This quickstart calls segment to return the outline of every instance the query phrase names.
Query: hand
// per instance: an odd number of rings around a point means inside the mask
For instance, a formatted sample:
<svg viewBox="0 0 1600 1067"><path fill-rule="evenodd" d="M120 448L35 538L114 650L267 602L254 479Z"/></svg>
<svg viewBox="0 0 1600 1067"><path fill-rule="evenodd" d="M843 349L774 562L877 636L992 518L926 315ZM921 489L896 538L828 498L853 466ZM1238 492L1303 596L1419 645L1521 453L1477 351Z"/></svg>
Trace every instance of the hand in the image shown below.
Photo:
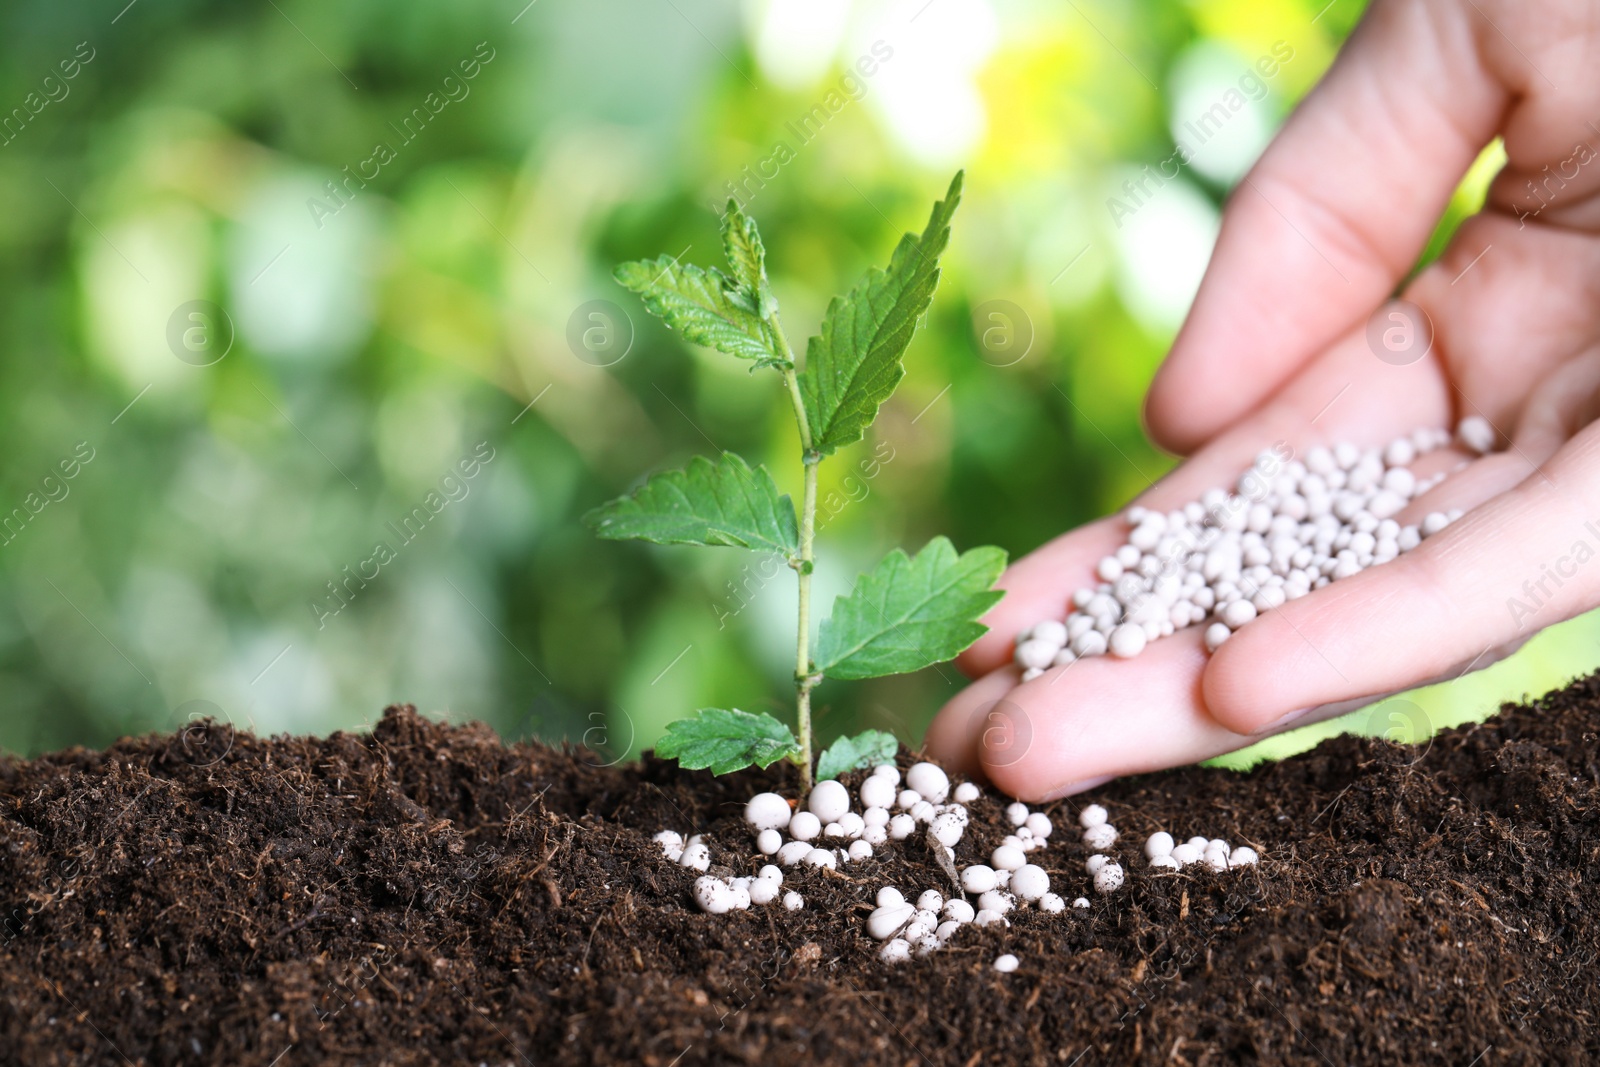
<svg viewBox="0 0 1600 1067"><path fill-rule="evenodd" d="M1126 537L1116 517L1067 533L1014 564L1000 583L1009 593L987 620L993 629L960 662L978 680L943 708L927 735L929 752L962 771L983 773L1006 792L1031 801L1062 796L1119 775L1195 762L1463 669L1482 666L1538 629L1600 604L1600 301L1600 86L1592 71L1600 30L1592 5L1570 0L1377 0L1328 73L1231 197L1212 261L1191 312L1147 398L1147 423L1158 444L1190 457L1137 501L1165 511L1236 479L1261 449L1282 440L1296 450L1343 441L1379 446L1420 426L1452 427L1464 415L1482 414L1499 432L1501 452L1472 460L1399 517L1462 507L1467 516L1410 553L1287 603L1244 627L1208 658L1197 626L1153 642L1137 659L1088 658L1021 685L1009 658L1015 632L1044 618L1063 618L1070 592L1094 582L1092 567ZM1415 261L1466 168L1498 133L1510 160L1492 186L1486 209L1463 225L1441 258L1419 274L1402 295L1430 317L1435 337L1429 354L1403 367L1376 358L1366 326ZM1435 452L1419 473L1466 458Z"/></svg>

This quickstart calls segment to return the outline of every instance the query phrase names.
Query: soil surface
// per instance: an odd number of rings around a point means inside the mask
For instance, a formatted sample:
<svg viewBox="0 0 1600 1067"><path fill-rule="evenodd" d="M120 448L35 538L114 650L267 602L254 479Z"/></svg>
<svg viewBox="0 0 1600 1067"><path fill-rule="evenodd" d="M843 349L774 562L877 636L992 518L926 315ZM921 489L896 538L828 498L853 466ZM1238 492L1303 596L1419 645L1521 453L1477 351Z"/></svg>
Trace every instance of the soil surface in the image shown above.
<svg viewBox="0 0 1600 1067"><path fill-rule="evenodd" d="M1048 808L1058 827L1048 847L1032 854L1065 897L1090 896L1089 910L1013 913L1010 929L965 927L934 956L888 968L863 930L876 887L939 888L920 845L908 843L832 873L791 869L785 885L805 894L803 911L771 905L717 917L700 914L689 900L694 871L667 863L650 837L663 828L709 835L715 865L753 874L762 862L740 817L743 801L762 788L793 794L792 768L716 779L653 760L612 766L590 752L502 742L485 727L450 727L392 708L371 735L265 739L202 723L183 732L0 765L0 1064L694 1064L992 1064L1213 1063L1502 1065L1594 1062L1599 1051L1600 676L1530 704L1437 737L1425 752L1347 736L1245 776L1192 768L1123 781ZM1157 828L1255 846L1264 862L1233 872L1150 870L1138 854L1144 837ZM1090 799L1109 807L1129 884L1109 897L1092 893L1074 815ZM976 863L1008 832L1000 800L985 794L957 854ZM1021 958L1014 974L992 969L1002 951Z"/></svg>

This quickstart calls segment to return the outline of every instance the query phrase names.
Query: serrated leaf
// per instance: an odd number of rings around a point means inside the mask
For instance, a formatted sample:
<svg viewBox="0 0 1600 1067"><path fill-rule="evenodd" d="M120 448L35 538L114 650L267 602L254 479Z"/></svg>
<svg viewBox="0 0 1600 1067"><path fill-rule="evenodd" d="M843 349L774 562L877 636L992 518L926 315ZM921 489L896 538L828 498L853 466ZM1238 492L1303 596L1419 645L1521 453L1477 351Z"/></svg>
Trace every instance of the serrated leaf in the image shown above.
<svg viewBox="0 0 1600 1067"><path fill-rule="evenodd" d="M796 514L790 496L780 494L765 467L750 468L741 456L725 452L717 462L697 456L685 470L659 472L631 494L594 509L585 518L600 537L615 540L634 539L663 544L688 544L737 547L778 552L792 559L799 551Z"/></svg>
<svg viewBox="0 0 1600 1067"><path fill-rule="evenodd" d="M750 713L735 709L706 708L698 711L695 716L669 723L664 734L655 746L656 755L677 760L686 770L710 769L714 774L726 774L754 764L763 768L781 759L791 757L799 751L799 746L789 726L763 713Z"/></svg>
<svg viewBox="0 0 1600 1067"><path fill-rule="evenodd" d="M725 252L743 303L760 318L769 318L777 309L764 266L764 247L754 220L744 213L735 199L729 198L722 222L722 233Z"/></svg>
<svg viewBox="0 0 1600 1067"><path fill-rule="evenodd" d="M834 778L853 770L880 763L891 763L898 752L898 740L893 734L879 730L868 730L854 737L842 736L833 742L818 760L815 777L819 780Z"/></svg>
<svg viewBox="0 0 1600 1067"><path fill-rule="evenodd" d="M935 537L913 558L897 548L870 572L859 578L852 592L836 599L830 617L821 624L816 657L816 671L831 677L857 679L904 673L953 658L987 632L978 619L998 602L1002 593L991 588L1006 564L1004 550L981 546L959 555L947 538Z"/></svg>
<svg viewBox="0 0 1600 1067"><path fill-rule="evenodd" d="M844 297L835 297L829 304L820 334L809 339L805 369L800 383L815 451L825 455L862 437L905 373L901 360L923 313L927 310L940 275L938 261L950 238L950 221L961 197L963 174L958 171L944 200L936 203L921 236L905 235L895 250L887 270L870 269Z"/></svg>
<svg viewBox="0 0 1600 1067"><path fill-rule="evenodd" d="M780 359L765 324L755 312L739 303L736 283L715 269L707 269L664 258L623 263L614 270L616 281L641 296L648 310L693 343L708 346L740 358L771 362Z"/></svg>

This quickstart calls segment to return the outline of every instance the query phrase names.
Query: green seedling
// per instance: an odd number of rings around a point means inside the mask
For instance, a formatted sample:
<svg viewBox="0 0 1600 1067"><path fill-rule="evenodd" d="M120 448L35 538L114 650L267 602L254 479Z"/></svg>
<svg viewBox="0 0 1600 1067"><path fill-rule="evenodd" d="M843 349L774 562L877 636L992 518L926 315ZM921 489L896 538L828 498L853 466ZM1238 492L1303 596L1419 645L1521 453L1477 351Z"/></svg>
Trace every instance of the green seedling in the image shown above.
<svg viewBox="0 0 1600 1067"><path fill-rule="evenodd" d="M657 473L631 494L596 509L587 519L602 538L741 548L781 554L798 577L798 599L795 683L798 735L772 716L731 709L701 709L695 716L669 724L655 751L687 768L723 773L788 758L798 764L806 789L812 783L811 693L824 678L861 679L911 672L953 658L987 631L979 620L1002 596L992 587L1006 563L1003 550L985 546L959 554L946 538L936 537L912 557L897 548L841 597L811 642L811 588L818 468L827 457L861 439L905 374L902 359L935 290L963 182L959 172L920 235L903 235L886 270L870 269L847 293L830 301L819 334L809 339L804 368L798 367L785 335L765 268L765 250L755 224L730 198L721 226L729 273L665 258L624 263L614 273L620 283L640 296L648 309L688 340L777 372L796 415L804 482L799 513L766 470L732 454L694 459L686 469ZM822 780L894 756L897 740L881 730L836 740L815 767Z"/></svg>

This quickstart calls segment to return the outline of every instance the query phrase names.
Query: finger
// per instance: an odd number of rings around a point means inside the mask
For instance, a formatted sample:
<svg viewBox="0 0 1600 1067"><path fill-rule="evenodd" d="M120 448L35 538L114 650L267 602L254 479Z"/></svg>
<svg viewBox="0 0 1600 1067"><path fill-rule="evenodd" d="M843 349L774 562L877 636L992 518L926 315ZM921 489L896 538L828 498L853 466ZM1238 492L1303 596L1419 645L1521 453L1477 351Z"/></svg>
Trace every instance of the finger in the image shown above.
<svg viewBox="0 0 1600 1067"><path fill-rule="evenodd" d="M1194 761L1196 752L1226 751L1252 740L1218 726L1203 710L1199 681L1206 657L1198 633L1185 631L1154 643L1135 662L1099 657L1078 661L1025 683L1002 687L1017 680L1015 668L1007 667L971 687L941 710L929 735L930 749L946 756L945 743L966 733L971 753L964 758L979 765L985 777L1007 794L1025 799L1053 798L1081 789L1089 780Z"/></svg>
<svg viewBox="0 0 1600 1067"><path fill-rule="evenodd" d="M1345 715L1391 693L1315 707L1290 724L1257 734L1242 734L1226 728L1209 715L1194 680L1205 658L1195 634L1187 632L1156 643L1136 662L1099 658L1080 661L1019 686L1013 669L1004 668L975 683L945 706L928 730L927 753L960 773L984 778L1006 794L1030 802L1052 800L1096 787L1115 777L1191 764L1231 752L1271 735ZM1428 682L1457 676L1465 668L1482 668L1515 652L1523 638L1456 665Z"/></svg>
<svg viewBox="0 0 1600 1067"><path fill-rule="evenodd" d="M1569 369L1574 353L1586 349L1600 334L1600 240L1547 226L1528 225L1495 213L1467 219L1444 254L1408 286L1404 297L1424 312L1416 337L1432 332L1432 350L1448 367L1459 415L1478 414L1497 426L1502 442L1519 428L1535 389ZM1379 313L1388 321L1393 309ZM1585 403L1594 394L1582 393Z"/></svg>
<svg viewBox="0 0 1600 1067"><path fill-rule="evenodd" d="M1156 440L1181 454L1192 451L1265 401L1301 366L1365 318L1392 291L1419 254L1460 178L1493 134L1506 105L1507 90L1481 66L1465 9L1417 3L1375 3L1322 82L1301 105L1230 199L1216 248L1190 314L1150 391L1145 417Z"/></svg>
<svg viewBox="0 0 1600 1067"><path fill-rule="evenodd" d="M1018 682L1018 673L1008 666L991 672L967 687L948 703L928 727L924 742L926 750L941 762L947 770L964 775L982 775L982 769L979 757L980 740L985 732L998 724L987 716Z"/></svg>
<svg viewBox="0 0 1600 1067"><path fill-rule="evenodd" d="M1590 348L1577 358L1571 359L1543 378L1530 397L1522 417L1517 424L1510 450L1522 457L1552 455L1566 442L1575 437L1587 426L1600 419L1600 350Z"/></svg>
<svg viewBox="0 0 1600 1067"><path fill-rule="evenodd" d="M1213 658L1204 677L1205 702L1218 722L1244 733L1281 722L1300 708L1411 686L1482 651L1567 618L1600 602L1600 567L1590 562L1600 551L1600 423L1586 428L1549 458L1512 451L1473 470L1479 482L1458 482L1493 494L1497 479L1516 482L1410 553L1380 567L1371 568L1263 615L1234 635ZM1541 463L1535 472L1518 479L1517 461Z"/></svg>
<svg viewBox="0 0 1600 1067"><path fill-rule="evenodd" d="M1420 426L1444 426L1451 416L1451 396L1433 357L1401 368L1376 361L1361 334L1351 334L1336 344L1265 407L1206 446L1135 500L1139 505L1163 511L1179 508L1215 487L1232 488L1263 448L1281 440L1300 452L1312 446L1346 440L1365 445L1381 445ZM1007 594L983 620L992 629L957 661L968 676L979 677L1008 661L1016 632L1047 618L1064 619L1072 592L1096 584L1095 566L1127 539L1127 522L1119 515L1092 523L1057 538L1012 564L998 584Z"/></svg>
<svg viewBox="0 0 1600 1067"><path fill-rule="evenodd" d="M1020 685L1013 667L1002 668L973 684L946 705L929 728L925 744L929 753L962 774L979 774L1007 794L1028 801L1053 799L1091 788L1113 777L1194 763L1257 742L1261 737L1228 730L1209 715L1204 705L1199 680L1207 659L1197 630L1187 630L1152 644L1135 662L1100 657L1082 660ZM1340 704L1318 709L1304 720L1310 723L1343 714L1360 704Z"/></svg>

